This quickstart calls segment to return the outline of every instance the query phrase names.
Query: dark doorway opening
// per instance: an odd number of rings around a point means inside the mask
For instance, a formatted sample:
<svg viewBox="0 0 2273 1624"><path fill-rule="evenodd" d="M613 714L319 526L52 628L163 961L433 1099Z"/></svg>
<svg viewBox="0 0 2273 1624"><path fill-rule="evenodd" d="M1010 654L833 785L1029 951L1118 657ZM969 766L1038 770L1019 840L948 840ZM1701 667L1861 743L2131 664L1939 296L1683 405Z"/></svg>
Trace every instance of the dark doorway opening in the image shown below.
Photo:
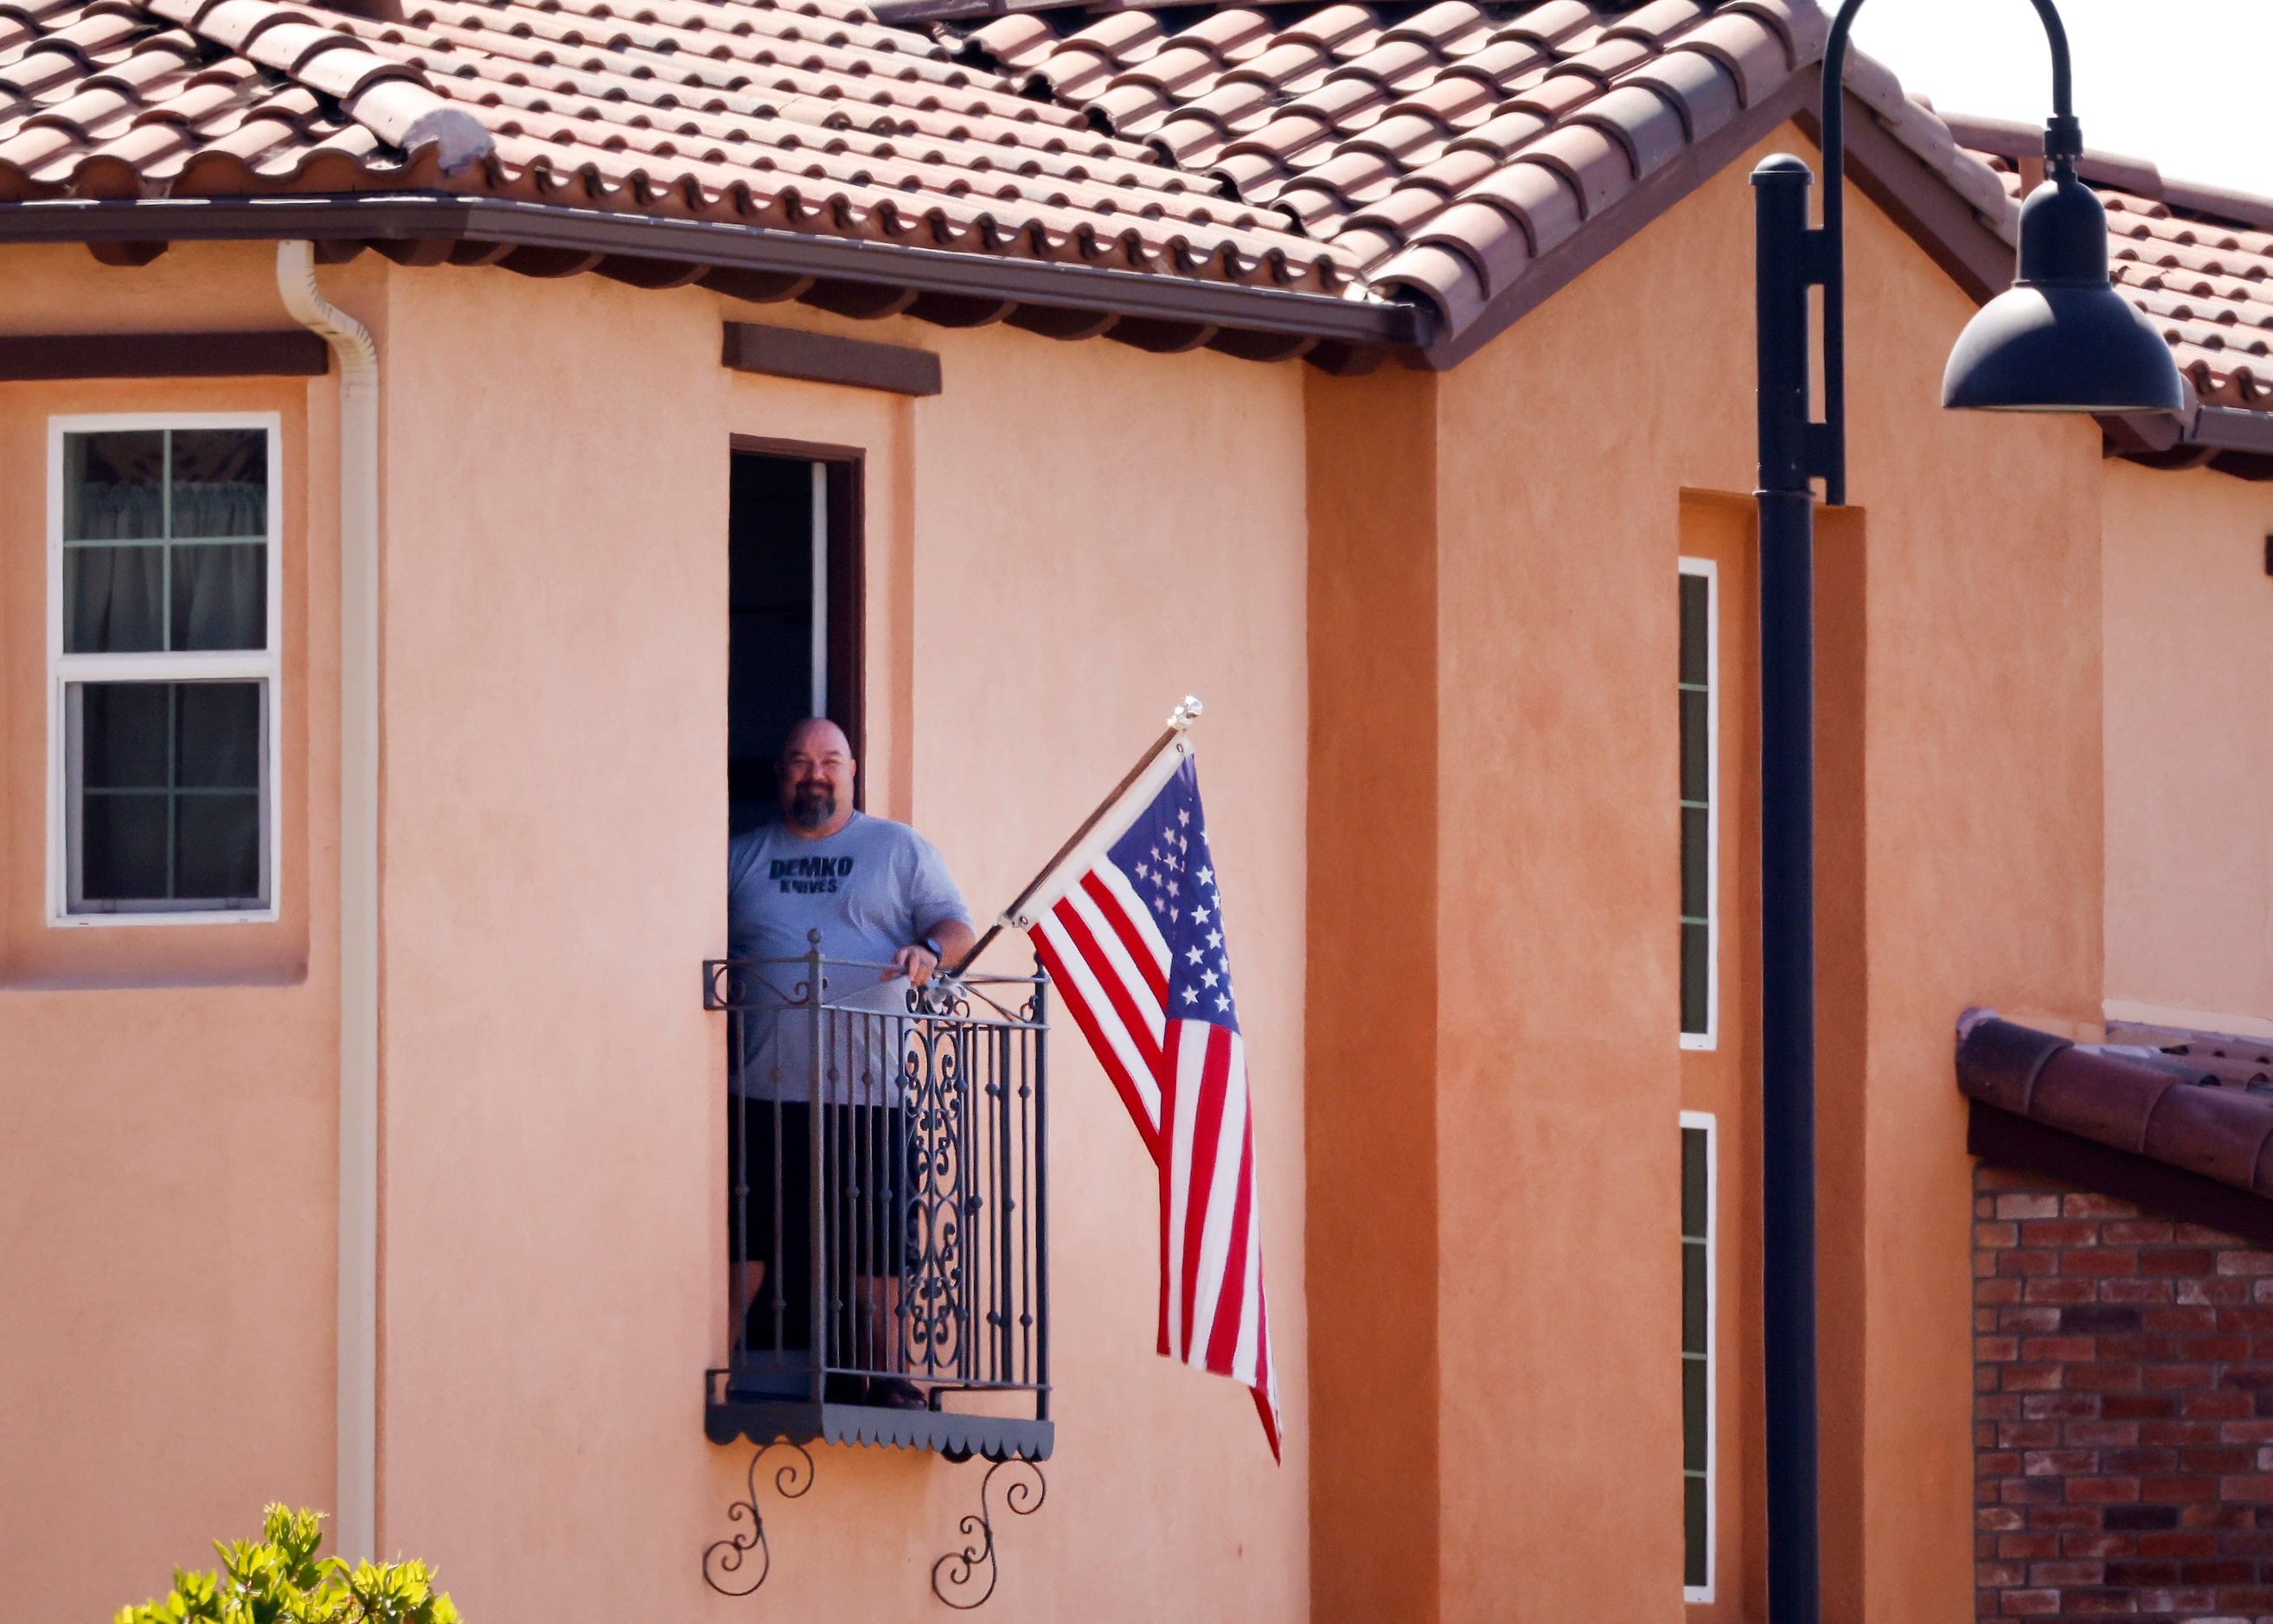
<svg viewBox="0 0 2273 1624"><path fill-rule="evenodd" d="M731 832L739 834L766 819L775 801L774 758L789 725L808 715L828 715L844 730L857 759L862 752L861 702L860 462L854 453L818 454L804 448L737 445L731 454L730 560L729 784ZM865 773L855 784L855 805L865 799Z"/></svg>

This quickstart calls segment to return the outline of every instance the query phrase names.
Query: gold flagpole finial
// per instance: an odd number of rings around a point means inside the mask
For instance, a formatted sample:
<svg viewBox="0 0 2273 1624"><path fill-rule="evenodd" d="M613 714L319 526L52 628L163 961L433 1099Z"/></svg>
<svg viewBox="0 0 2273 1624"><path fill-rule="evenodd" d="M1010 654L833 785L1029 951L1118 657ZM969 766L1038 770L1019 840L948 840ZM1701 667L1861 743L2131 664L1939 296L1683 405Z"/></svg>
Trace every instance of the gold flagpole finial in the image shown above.
<svg viewBox="0 0 2273 1624"><path fill-rule="evenodd" d="M1202 700L1196 696L1187 695L1167 719L1166 726L1178 734L1187 730L1203 715L1204 707Z"/></svg>

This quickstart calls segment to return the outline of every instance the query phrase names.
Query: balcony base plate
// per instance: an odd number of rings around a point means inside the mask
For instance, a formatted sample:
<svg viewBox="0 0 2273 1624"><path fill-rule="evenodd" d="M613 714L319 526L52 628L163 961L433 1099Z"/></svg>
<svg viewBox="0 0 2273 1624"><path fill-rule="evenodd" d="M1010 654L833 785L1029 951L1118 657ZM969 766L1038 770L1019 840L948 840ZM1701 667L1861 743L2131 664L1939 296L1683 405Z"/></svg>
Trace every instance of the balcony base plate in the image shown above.
<svg viewBox="0 0 2273 1624"><path fill-rule="evenodd" d="M1049 1458L1054 1446L1054 1424L1048 1420L766 1398L709 1402L706 1405L705 1433L712 1443L725 1445L739 1438L761 1446L776 1441L872 1445L933 1450L956 1461L979 1456L995 1462L1013 1457L1039 1462Z"/></svg>

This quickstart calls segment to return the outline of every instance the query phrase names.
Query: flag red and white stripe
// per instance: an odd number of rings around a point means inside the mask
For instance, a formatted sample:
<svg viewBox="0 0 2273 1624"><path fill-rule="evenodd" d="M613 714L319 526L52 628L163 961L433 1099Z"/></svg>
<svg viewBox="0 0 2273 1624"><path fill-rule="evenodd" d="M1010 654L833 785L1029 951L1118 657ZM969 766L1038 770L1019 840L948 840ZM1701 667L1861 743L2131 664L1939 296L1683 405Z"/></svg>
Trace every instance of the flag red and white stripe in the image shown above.
<svg viewBox="0 0 2273 1624"><path fill-rule="evenodd" d="M1264 1289L1248 1071L1220 917L1220 895L1189 744L1180 737L1126 792L1085 841L1028 897L1014 924L1029 932L1061 997L1121 1097L1159 1172L1160 1227L1159 1353L1239 1381L1251 1388L1275 1459L1282 1441Z"/></svg>

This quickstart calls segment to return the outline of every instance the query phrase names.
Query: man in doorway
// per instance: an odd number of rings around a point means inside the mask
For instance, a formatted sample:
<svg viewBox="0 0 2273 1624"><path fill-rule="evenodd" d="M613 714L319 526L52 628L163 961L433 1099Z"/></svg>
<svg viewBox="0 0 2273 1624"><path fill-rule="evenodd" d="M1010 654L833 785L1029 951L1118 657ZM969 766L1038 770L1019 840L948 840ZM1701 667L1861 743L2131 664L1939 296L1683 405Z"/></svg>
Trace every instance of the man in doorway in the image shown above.
<svg viewBox="0 0 2273 1624"><path fill-rule="evenodd" d="M745 1015L730 1189L748 1188L747 1213L733 1216L746 1344L754 1349L796 1346L811 1317L811 1134L820 1116L825 1158L843 1189L824 1192L834 1268L855 1311L829 1320L834 1362L880 1372L898 1369L896 1286L906 1242L910 1144L898 1082L897 1022L887 1014L823 1014L823 1053L816 1067L812 1018L786 1012L803 972L780 962L756 978L784 996ZM957 962L976 940L968 910L937 849L909 826L858 812L851 803L857 765L844 730L826 718L807 718L791 728L777 760L779 817L731 841L729 866L730 956L739 962L804 960L817 930L821 954L847 976L873 965L876 979L923 985L941 965ZM925 1396L903 1377L832 1377L829 1400L921 1409ZM829 1004L871 1003L841 984L829 986ZM769 1261L778 1258L780 1273L761 1302ZM821 1106L812 1103L818 1073ZM866 1201L848 1193L865 1183Z"/></svg>

